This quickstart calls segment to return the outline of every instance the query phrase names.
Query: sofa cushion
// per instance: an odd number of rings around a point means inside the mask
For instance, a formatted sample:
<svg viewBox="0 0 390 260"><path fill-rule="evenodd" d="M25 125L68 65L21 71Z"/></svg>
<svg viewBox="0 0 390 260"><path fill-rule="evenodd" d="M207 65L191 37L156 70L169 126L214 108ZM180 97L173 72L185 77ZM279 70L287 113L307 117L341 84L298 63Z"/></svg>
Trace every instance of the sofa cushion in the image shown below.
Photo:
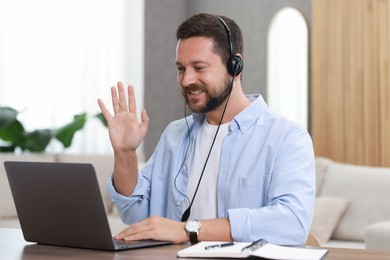
<svg viewBox="0 0 390 260"><path fill-rule="evenodd" d="M331 197L321 196L316 198L315 208L313 221L311 229L311 233L312 233L323 243L328 241L332 235L342 216L345 212L347 208L348 204L348 200L343 198Z"/></svg>
<svg viewBox="0 0 390 260"><path fill-rule="evenodd" d="M114 160L113 155L95 154L97 155L85 154L80 155L70 154L57 154L57 162L74 163L90 163L94 166L96 173L103 201L105 206L106 212L110 212L112 208L113 204L109 195L106 189L106 183L109 177L113 171Z"/></svg>
<svg viewBox="0 0 390 260"><path fill-rule="evenodd" d="M17 214L12 195L9 185L4 166L4 161L27 161L48 162L55 162L55 155L51 154L40 154L42 153L36 154L34 153L17 155L12 153L1 153L0 158L0 218L4 218L17 217Z"/></svg>
<svg viewBox="0 0 390 260"><path fill-rule="evenodd" d="M341 219L331 239L344 240L364 241L364 234L366 227L373 223L390 219L390 208L387 200L390 196L390 169L386 168L362 166L353 165L334 162L328 165L324 177L320 195L325 196L344 197L350 202L347 210Z"/></svg>
<svg viewBox="0 0 390 260"><path fill-rule="evenodd" d="M321 188L323 183L323 179L327 169L328 165L332 163L333 161L329 159L322 157L316 157L315 163L316 175L316 195L319 195L321 192Z"/></svg>
<svg viewBox="0 0 390 260"><path fill-rule="evenodd" d="M361 249L365 249L365 243L362 241L341 240L340 240L330 240L327 242L320 245L323 247L342 248L348 248Z"/></svg>
<svg viewBox="0 0 390 260"><path fill-rule="evenodd" d="M371 225L366 229L365 236L366 248L368 249L383 250L390 250L390 221L386 221L382 222L379 222Z"/></svg>
<svg viewBox="0 0 390 260"><path fill-rule="evenodd" d="M20 229L21 227L19 220L17 217L11 217L9 218L1 218L0 221L0 228L5 228Z"/></svg>

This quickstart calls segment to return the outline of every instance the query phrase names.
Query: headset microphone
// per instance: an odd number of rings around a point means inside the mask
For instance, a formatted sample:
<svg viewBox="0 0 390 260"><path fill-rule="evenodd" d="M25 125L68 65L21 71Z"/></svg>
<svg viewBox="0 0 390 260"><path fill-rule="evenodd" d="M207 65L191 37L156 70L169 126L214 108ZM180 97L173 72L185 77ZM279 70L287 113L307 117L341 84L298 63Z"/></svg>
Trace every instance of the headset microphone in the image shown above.
<svg viewBox="0 0 390 260"><path fill-rule="evenodd" d="M206 105L206 106L209 112L213 110L223 103L230 94L233 86L234 77L225 89L222 94L216 97L212 97Z"/></svg>
<svg viewBox="0 0 390 260"><path fill-rule="evenodd" d="M230 93L232 89L234 78L234 76L229 85L221 95L217 97L212 98L208 104L207 107L211 105L216 107L226 99L227 100L225 104L223 112L221 117L215 134L209 151L204 165L196 188L192 199L189 206L185 211L182 216L181 221L183 222L187 221L191 213L191 209L198 190L206 167L217 136L224 116L230 96ZM211 111L214 108L210 108ZM188 199L187 195L185 197ZM188 129L188 124L187 127Z"/></svg>

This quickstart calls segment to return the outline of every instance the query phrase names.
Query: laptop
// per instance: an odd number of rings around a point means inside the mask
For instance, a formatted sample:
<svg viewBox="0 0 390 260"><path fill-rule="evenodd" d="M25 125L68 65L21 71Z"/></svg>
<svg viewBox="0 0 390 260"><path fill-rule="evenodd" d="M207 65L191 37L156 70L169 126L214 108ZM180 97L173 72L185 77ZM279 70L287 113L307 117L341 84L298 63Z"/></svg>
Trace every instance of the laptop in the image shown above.
<svg viewBox="0 0 390 260"><path fill-rule="evenodd" d="M26 241L40 244L62 246L113 251L165 245L171 244L167 241L143 240L130 242L114 239L111 233L96 175L92 164L76 163L61 163L6 161L4 165L24 237Z"/></svg>

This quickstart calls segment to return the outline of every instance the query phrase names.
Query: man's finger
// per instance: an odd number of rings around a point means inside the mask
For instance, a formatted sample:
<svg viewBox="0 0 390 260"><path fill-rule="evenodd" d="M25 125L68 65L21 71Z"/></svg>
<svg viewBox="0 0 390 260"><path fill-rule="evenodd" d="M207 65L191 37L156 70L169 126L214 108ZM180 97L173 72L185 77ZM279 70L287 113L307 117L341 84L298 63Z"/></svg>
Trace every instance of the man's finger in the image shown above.
<svg viewBox="0 0 390 260"><path fill-rule="evenodd" d="M149 123L149 118L145 109L143 109L141 113L141 120L140 127L142 136L145 136L147 132Z"/></svg>
<svg viewBox="0 0 390 260"><path fill-rule="evenodd" d="M128 102L129 110L136 115L137 115L136 100L133 86L131 85L129 85L128 88Z"/></svg>
<svg viewBox="0 0 390 260"><path fill-rule="evenodd" d="M111 115L107 108L106 107L103 101L99 97L98 101L97 101L101 111L104 117L107 122L108 125L111 119Z"/></svg>
<svg viewBox="0 0 390 260"><path fill-rule="evenodd" d="M113 109L115 114L118 114L121 110L119 104L118 96L116 87L112 85L111 90L112 103Z"/></svg>
<svg viewBox="0 0 390 260"><path fill-rule="evenodd" d="M127 112L128 110L125 92L124 89L122 82L118 82L117 85L118 92L119 98L119 106L121 111L125 111Z"/></svg>

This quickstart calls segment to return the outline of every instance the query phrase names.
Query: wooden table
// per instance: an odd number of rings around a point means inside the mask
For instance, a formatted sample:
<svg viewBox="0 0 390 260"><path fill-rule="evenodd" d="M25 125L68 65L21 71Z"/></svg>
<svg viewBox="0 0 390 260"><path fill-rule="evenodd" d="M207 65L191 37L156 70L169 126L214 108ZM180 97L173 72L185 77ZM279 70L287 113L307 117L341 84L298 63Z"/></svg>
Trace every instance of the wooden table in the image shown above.
<svg viewBox="0 0 390 260"><path fill-rule="evenodd" d="M70 259L74 260L81 259L113 259L117 260L121 259L132 260L152 260L156 259L169 260L178 259L176 256L177 251L184 248L189 245L173 245L122 251L118 252L112 252L62 247L53 246L39 245L33 243L29 243L24 240L20 229L10 229L0 228L0 259L14 260L19 259L27 260L62 259ZM390 260L390 251L384 252L356 249L327 248L329 251L325 258L327 260L383 260ZM191 258L182 258L186 260Z"/></svg>

